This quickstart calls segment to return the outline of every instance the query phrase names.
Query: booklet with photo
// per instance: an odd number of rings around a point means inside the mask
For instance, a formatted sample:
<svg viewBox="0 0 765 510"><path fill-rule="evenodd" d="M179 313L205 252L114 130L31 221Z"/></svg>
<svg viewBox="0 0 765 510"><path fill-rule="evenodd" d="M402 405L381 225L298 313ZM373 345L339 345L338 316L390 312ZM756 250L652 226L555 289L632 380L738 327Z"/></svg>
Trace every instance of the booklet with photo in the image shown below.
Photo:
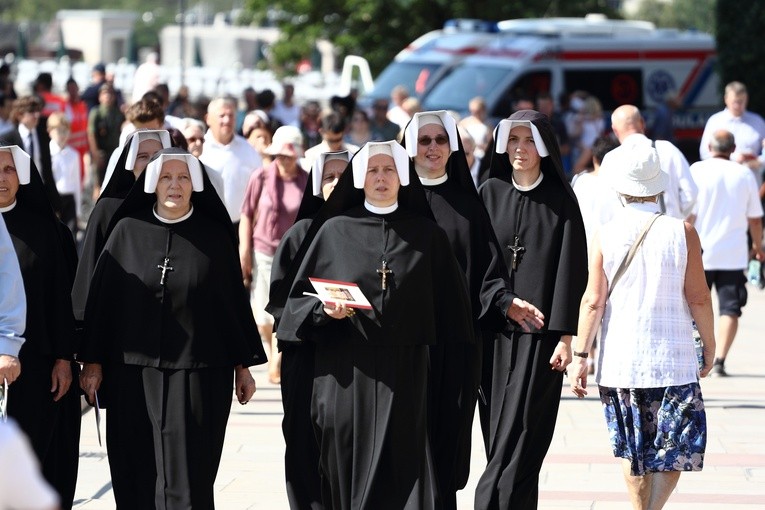
<svg viewBox="0 0 765 510"><path fill-rule="evenodd" d="M339 302L350 308L367 309L372 309L372 306L357 284L350 282L346 282L316 278L311 277L309 279L317 293L311 293L305 292L304 295L308 295L316 297L322 301L325 305L333 306Z"/></svg>

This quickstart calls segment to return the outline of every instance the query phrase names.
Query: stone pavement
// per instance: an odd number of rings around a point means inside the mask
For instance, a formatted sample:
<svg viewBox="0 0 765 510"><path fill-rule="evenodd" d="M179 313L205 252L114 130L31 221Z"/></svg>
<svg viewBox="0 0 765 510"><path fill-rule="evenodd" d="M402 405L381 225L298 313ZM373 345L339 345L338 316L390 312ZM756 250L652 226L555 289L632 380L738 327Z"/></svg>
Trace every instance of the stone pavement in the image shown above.
<svg viewBox="0 0 765 510"><path fill-rule="evenodd" d="M669 510L751 510L765 508L765 326L765 292L750 288L749 303L740 322L739 332L726 364L731 377L706 379L701 382L707 409L709 436L705 466L703 472L682 474L677 488L665 508ZM612 456L596 390L579 402L565 384L554 438L540 476L540 510L631 510L618 461ZM215 486L217 509L222 510L258 509L278 510L288 509L283 478L283 456L284 444L280 428L282 413L279 388L268 383L265 368L259 367L253 370L259 388L253 401L244 407L233 403L221 465ZM98 446L93 412L83 416L79 479L76 494L75 508L93 510L114 508L105 448ZM476 418L471 474L467 487L457 495L460 510L471 510L475 486L485 464L485 459Z"/></svg>

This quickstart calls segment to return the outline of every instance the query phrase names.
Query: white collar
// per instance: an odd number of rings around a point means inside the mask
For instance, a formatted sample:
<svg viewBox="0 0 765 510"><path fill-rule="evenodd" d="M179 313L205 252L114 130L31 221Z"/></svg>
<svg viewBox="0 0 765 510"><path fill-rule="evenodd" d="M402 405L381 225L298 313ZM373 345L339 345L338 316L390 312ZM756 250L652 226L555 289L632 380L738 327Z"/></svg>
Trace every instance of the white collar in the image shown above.
<svg viewBox="0 0 765 510"><path fill-rule="evenodd" d="M423 186L435 186L446 182L449 174L445 173L441 176L436 178L431 178L421 177L419 178Z"/></svg>
<svg viewBox="0 0 765 510"><path fill-rule="evenodd" d="M399 207L397 202L389 206L385 207L381 207L375 206L365 200L364 207L369 211L373 213L383 215L391 213L395 211Z"/></svg>
<svg viewBox="0 0 765 510"><path fill-rule="evenodd" d="M36 140L36 132L35 130L31 130L28 128L23 124L19 123L18 126L19 133L22 138L26 144L26 138L31 134Z"/></svg>
<svg viewBox="0 0 765 510"><path fill-rule="evenodd" d="M10 211L14 209L17 203L17 200L14 200L14 202L8 206L4 207L0 207L0 213L5 213Z"/></svg>
<svg viewBox="0 0 765 510"><path fill-rule="evenodd" d="M540 170L539 176L535 182L528 186L524 186L520 185L511 177L513 186L520 191L530 191L534 189L539 186L543 179L544 175Z"/></svg>
<svg viewBox="0 0 765 510"><path fill-rule="evenodd" d="M152 210L155 217L163 223L168 224L175 224L184 221L189 218L192 214L194 210L192 204L188 213L181 217L176 219L169 219L161 217L157 212L156 207L156 203Z"/></svg>

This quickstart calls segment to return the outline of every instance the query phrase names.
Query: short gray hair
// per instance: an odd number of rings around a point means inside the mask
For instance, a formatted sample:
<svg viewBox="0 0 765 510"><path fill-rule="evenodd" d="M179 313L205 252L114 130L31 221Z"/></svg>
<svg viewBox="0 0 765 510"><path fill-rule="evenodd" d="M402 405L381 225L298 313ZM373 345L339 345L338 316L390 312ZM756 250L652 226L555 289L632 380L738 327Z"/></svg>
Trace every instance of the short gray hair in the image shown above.
<svg viewBox="0 0 765 510"><path fill-rule="evenodd" d="M227 105L231 107L236 110L237 108L237 100L230 96L220 96L222 97L217 97L211 100L209 104L208 103L207 113L210 114L216 113L222 106Z"/></svg>
<svg viewBox="0 0 765 510"><path fill-rule="evenodd" d="M207 129L207 125L202 121L195 118L187 117L182 119L182 132L191 127L195 127L199 128L203 133L205 133Z"/></svg>

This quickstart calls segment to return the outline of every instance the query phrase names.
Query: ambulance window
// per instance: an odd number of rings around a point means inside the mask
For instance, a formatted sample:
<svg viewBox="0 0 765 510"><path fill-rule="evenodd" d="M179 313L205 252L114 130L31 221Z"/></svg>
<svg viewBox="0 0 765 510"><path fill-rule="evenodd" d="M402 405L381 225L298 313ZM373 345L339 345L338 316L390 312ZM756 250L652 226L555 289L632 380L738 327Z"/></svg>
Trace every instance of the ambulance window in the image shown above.
<svg viewBox="0 0 765 510"><path fill-rule="evenodd" d="M623 104L631 104L643 109L643 86L642 71L638 69L630 69L620 68L603 70L586 69L568 70L564 72L564 89L570 91L583 90L597 97L601 102L604 110L612 110Z"/></svg>
<svg viewBox="0 0 765 510"><path fill-rule="evenodd" d="M551 77L551 73L548 69L541 71L534 71L523 74L508 87L503 93L496 104L490 115L493 117L503 118L508 116L512 113L513 103L520 98L528 98L534 101L537 95L541 93L550 91Z"/></svg>

